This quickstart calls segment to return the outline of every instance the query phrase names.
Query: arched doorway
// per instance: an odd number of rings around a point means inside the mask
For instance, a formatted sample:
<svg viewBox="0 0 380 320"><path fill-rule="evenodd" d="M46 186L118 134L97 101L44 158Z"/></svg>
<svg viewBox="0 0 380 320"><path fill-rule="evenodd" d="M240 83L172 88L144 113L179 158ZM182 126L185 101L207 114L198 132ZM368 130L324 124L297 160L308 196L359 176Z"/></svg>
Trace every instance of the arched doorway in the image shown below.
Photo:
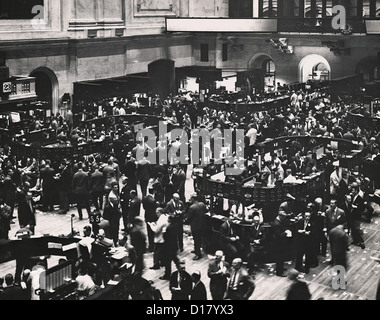
<svg viewBox="0 0 380 320"><path fill-rule="evenodd" d="M331 79L331 68L329 62L323 57L317 54L310 54L302 59L299 65L298 72L298 76L299 82L304 83L309 80L320 81L325 81Z"/></svg>
<svg viewBox="0 0 380 320"><path fill-rule="evenodd" d="M152 90L153 94L158 94L162 100L166 99L170 93L175 94L175 62L172 60L166 60L158 60L153 62L148 65L148 74L151 79Z"/></svg>
<svg viewBox="0 0 380 320"><path fill-rule="evenodd" d="M249 77L249 82L253 89L254 87L256 92L272 91L275 87L276 68L274 61L270 55L263 53L259 53L252 57L248 63Z"/></svg>
<svg viewBox="0 0 380 320"><path fill-rule="evenodd" d="M363 78L364 82L372 82L375 80L379 79L378 74L377 63L377 59L375 56L371 57L371 56L363 59L358 63L355 70L357 74L363 74Z"/></svg>
<svg viewBox="0 0 380 320"><path fill-rule="evenodd" d="M59 92L58 81L57 77L54 72L50 69L45 67L40 67L30 72L30 76L36 78L36 93L39 100L48 102L51 106L52 112L55 113L59 112Z"/></svg>

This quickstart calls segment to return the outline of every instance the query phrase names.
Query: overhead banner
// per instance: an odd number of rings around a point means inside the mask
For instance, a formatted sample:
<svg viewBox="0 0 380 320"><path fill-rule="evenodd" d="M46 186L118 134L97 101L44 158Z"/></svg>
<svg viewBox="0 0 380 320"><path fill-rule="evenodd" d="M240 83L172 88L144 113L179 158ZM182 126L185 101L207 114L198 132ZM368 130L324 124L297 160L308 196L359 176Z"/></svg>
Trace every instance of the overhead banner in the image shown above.
<svg viewBox="0 0 380 320"><path fill-rule="evenodd" d="M366 20L366 26L367 34L380 34L380 20Z"/></svg>
<svg viewBox="0 0 380 320"><path fill-rule="evenodd" d="M240 19L218 18L166 18L166 31L171 32L248 32L271 33L277 33L277 19Z"/></svg>

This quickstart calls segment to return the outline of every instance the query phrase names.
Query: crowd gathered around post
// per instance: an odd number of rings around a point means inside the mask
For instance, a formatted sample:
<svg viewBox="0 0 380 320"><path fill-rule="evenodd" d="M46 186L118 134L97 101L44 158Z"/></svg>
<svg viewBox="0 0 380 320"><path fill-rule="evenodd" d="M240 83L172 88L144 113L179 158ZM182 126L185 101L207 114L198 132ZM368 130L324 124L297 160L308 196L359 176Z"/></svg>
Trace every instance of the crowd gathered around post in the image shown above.
<svg viewBox="0 0 380 320"><path fill-rule="evenodd" d="M276 109L239 114L236 110L212 107L200 102L197 94L179 94L162 100L158 97L151 102L153 111L176 128L182 129L188 135L158 137L157 146L152 148L137 138L129 124L114 125L109 132L103 126L87 129L86 120L139 112L139 106L124 99L113 99L89 103L79 116L69 112L63 116L56 114L45 124L37 120L33 127L55 129L59 141L74 146L87 141L103 141L108 137L112 138L113 148L111 152L86 155L73 159L67 158L57 162L25 156L21 158L12 155L12 144L2 145L0 152L0 239L8 240L15 235L9 234L12 224L18 224L20 230L28 230L32 235L38 231L37 211L67 215L74 206L79 220L96 215L100 216L99 223L87 226L79 236L92 237L105 246L115 248L123 246L134 252L135 271L141 282L146 268L164 271L160 279L167 281L173 300L249 300L255 289L255 278L263 267L262 262L268 235L260 210L252 210L250 233L244 238L233 229L233 220L238 217L241 204L235 201L228 201L227 219L220 228L220 247L212 253L215 258L210 261L206 275L198 271L190 275L186 270L186 263L180 259L180 253L184 251L185 226L189 226L194 246L194 261L205 259L204 244L206 215L224 215L222 205L214 204L211 212L206 195L197 193L194 179L195 192L188 196L188 177L201 167L210 176L219 172L214 161L220 157L212 142L223 137L224 129L244 129L244 140L230 145L224 157L235 157L232 166L242 169L240 175L225 177L228 182L239 183L247 177L252 177L266 186L296 183L298 174L309 175L321 170L309 150L298 149L290 156L273 154L259 166L255 153L257 144L274 137L317 136L354 141L362 156L361 165L350 168L342 168L339 163L339 151L329 145L323 156L323 170L328 178L324 194L304 199L300 205L291 194L277 209L275 219L270 222L275 260L275 272L278 277L288 276L295 281L288 293L288 299L312 299L307 285L297 276L317 267L329 248L331 253L330 264L350 268L346 250L352 245L366 249L360 224L371 222L380 212L380 128L362 128L347 121L346 116L353 101L332 103L328 89L305 92L286 90L280 94L290 96L289 104ZM96 260L83 256L77 264L78 295L83 298L92 295L108 281L115 272ZM33 299L24 289L32 287L33 278L29 269L14 275L6 275L0 299L20 298ZM193 129L206 129L212 132L211 143L202 144L199 156L207 159L207 165L192 164L193 156L187 156L188 163L181 163L175 150L180 150L183 145L193 154L192 143L199 138ZM131 299L163 299L148 281L140 294L131 292ZM294 270L286 274L285 265L289 238L295 243ZM207 297L203 277L209 277L211 297ZM153 264L147 267L144 255L150 251L153 255ZM161 150L166 148L168 163L159 163ZM246 96L245 102L265 100L265 96ZM153 154L158 161L151 163L148 158ZM239 148L244 150L243 157L239 158ZM103 105L103 113L99 115L99 105ZM142 149L144 157L137 157ZM227 100L221 94L220 101ZM177 270L172 270L173 261Z"/></svg>

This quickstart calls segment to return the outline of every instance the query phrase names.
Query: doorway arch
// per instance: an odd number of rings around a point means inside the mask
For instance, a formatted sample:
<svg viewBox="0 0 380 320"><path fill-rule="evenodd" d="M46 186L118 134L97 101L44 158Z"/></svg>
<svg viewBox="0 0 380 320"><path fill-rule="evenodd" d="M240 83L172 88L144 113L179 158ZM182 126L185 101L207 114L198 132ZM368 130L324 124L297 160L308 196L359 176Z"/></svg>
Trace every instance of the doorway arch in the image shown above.
<svg viewBox="0 0 380 320"><path fill-rule="evenodd" d="M46 67L39 67L31 72L29 76L36 78L36 94L40 100L48 101L51 105L52 111L55 115L59 110L59 88L58 79L55 73L50 69Z"/></svg>
<svg viewBox="0 0 380 320"><path fill-rule="evenodd" d="M153 62L148 65L148 74L151 79L152 89L153 93L159 95L162 100L164 100L168 97L170 93L175 94L175 63L173 60L165 59L160 59L162 60L157 60Z"/></svg>
<svg viewBox="0 0 380 320"><path fill-rule="evenodd" d="M324 57L317 54L311 54L306 56L300 61L298 69L298 76L299 82L304 83L313 78L316 80L331 80L331 68L329 63Z"/></svg>
<svg viewBox="0 0 380 320"><path fill-rule="evenodd" d="M364 82L372 82L375 80L379 79L378 69L377 62L377 57L375 56L369 56L365 58L361 60L360 60L356 66L355 74L363 74L363 78Z"/></svg>
<svg viewBox="0 0 380 320"><path fill-rule="evenodd" d="M271 56L265 53L258 53L251 58L248 63L248 69L250 74L249 79L250 84L258 91L261 92L274 89L275 87L276 68L274 60Z"/></svg>

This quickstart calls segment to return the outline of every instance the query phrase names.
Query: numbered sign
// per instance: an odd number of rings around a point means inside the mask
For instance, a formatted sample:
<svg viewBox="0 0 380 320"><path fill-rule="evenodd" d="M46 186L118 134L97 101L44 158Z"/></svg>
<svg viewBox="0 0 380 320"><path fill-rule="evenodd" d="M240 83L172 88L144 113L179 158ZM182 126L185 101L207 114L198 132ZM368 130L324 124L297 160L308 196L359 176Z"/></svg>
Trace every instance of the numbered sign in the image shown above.
<svg viewBox="0 0 380 320"><path fill-rule="evenodd" d="M89 222L92 224L99 224L101 221L101 216L100 212L92 212L91 214L90 212L89 218Z"/></svg>
<svg viewBox="0 0 380 320"><path fill-rule="evenodd" d="M4 82L3 85L3 93L11 93L12 91L12 83L10 82Z"/></svg>

